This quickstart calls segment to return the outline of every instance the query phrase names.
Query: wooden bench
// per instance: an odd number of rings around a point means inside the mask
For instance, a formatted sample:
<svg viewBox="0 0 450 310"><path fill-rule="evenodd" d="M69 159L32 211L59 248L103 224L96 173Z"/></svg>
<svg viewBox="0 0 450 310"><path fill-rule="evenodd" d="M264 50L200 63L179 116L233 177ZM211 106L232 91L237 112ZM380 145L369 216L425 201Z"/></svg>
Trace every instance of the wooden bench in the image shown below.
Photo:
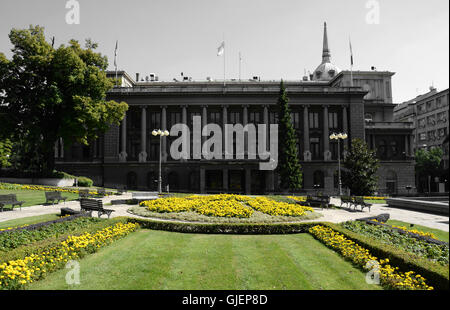
<svg viewBox="0 0 450 310"><path fill-rule="evenodd" d="M0 195L0 209L2 213L5 205L11 205L11 210L13 210L16 205L19 205L21 211L21 207L24 202L25 201L18 201L17 198L16 194L8 194L4 195Z"/></svg>
<svg viewBox="0 0 450 310"><path fill-rule="evenodd" d="M323 209L325 207L329 208L328 207L330 202L330 197L328 196L307 196L306 202L305 202L308 206L312 207L319 206Z"/></svg>
<svg viewBox="0 0 450 310"><path fill-rule="evenodd" d="M354 208L356 211L356 207L359 206L360 206L362 212L363 210L363 209L367 207L369 210L370 213L370 209L372 205L373 204L367 203L365 202L363 197L354 197L354 203L353 201Z"/></svg>
<svg viewBox="0 0 450 310"><path fill-rule="evenodd" d="M65 202L68 197L63 197L60 192L45 192L46 202L44 203L50 203L54 204L56 200L56 203L59 203L59 201L64 201L65 204Z"/></svg>
<svg viewBox="0 0 450 310"><path fill-rule="evenodd" d="M346 204L347 208L351 207L354 203L354 201L353 197L349 196L342 196L340 197L341 201L340 207L342 207L343 204Z"/></svg>
<svg viewBox="0 0 450 310"><path fill-rule="evenodd" d="M100 217L104 214L108 215L108 219L113 211L115 210L107 209L103 209L103 204L101 200L90 199L86 199L84 198L80 200L81 211L90 213L89 214L89 216L93 216L92 215L93 210L98 212L98 217Z"/></svg>

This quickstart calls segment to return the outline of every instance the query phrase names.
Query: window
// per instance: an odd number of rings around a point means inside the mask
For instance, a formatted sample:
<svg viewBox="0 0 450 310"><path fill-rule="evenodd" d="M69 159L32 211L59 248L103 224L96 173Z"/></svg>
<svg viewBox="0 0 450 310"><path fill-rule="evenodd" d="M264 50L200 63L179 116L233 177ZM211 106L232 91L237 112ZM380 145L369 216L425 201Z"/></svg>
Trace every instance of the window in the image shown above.
<svg viewBox="0 0 450 310"><path fill-rule="evenodd" d="M156 129L160 129L160 118L161 120L160 112L151 112L150 115L150 130Z"/></svg>
<svg viewBox="0 0 450 310"><path fill-rule="evenodd" d="M336 112L332 112L328 113L328 121L329 129L333 129L338 130L339 125L338 124L338 113Z"/></svg>
<svg viewBox="0 0 450 310"><path fill-rule="evenodd" d="M384 140L380 140L378 146L378 157L381 159L385 159L387 156L387 148L386 141Z"/></svg>
<svg viewBox="0 0 450 310"><path fill-rule="evenodd" d="M418 127L420 128L424 128L426 126L426 122L425 118L421 118L423 119L419 119L418 122Z"/></svg>
<svg viewBox="0 0 450 310"><path fill-rule="evenodd" d="M442 101L442 97L438 97L440 98L436 98L436 106L439 108L443 106Z"/></svg>
<svg viewBox="0 0 450 310"><path fill-rule="evenodd" d="M319 113L317 112L309 112L309 128L312 129L319 129Z"/></svg>
<svg viewBox="0 0 450 310"><path fill-rule="evenodd" d="M168 128L170 128L176 124L182 123L181 122L181 113L179 112L171 112L169 115L169 124Z"/></svg>
<svg viewBox="0 0 450 310"><path fill-rule="evenodd" d="M338 156L338 144L335 140L331 140L329 145L331 154L333 160L337 160Z"/></svg>
<svg viewBox="0 0 450 310"><path fill-rule="evenodd" d="M316 160L321 158L320 151L320 138L316 137L312 137L311 139L310 137L310 150L312 155L312 159Z"/></svg>
<svg viewBox="0 0 450 310"><path fill-rule="evenodd" d="M427 138L427 136L425 132L421 133L419 135L419 140L422 141L426 140Z"/></svg>
<svg viewBox="0 0 450 310"><path fill-rule="evenodd" d="M248 123L256 124L260 124L261 120L260 119L260 114L261 116L260 112L250 112L249 115Z"/></svg>
<svg viewBox="0 0 450 310"><path fill-rule="evenodd" d="M393 157L396 157L398 155L399 151L398 145L396 141L391 141L390 144L390 150Z"/></svg>
<svg viewBox="0 0 450 310"><path fill-rule="evenodd" d="M222 123L222 114L219 112L210 112L209 117L210 115L209 122L209 123L220 124Z"/></svg>
<svg viewBox="0 0 450 310"><path fill-rule="evenodd" d="M373 119L373 117L371 113L365 113L365 117L364 115L365 121L372 121Z"/></svg>
<svg viewBox="0 0 450 310"><path fill-rule="evenodd" d="M270 112L269 115L269 124L278 124L278 113L276 112Z"/></svg>
<svg viewBox="0 0 450 310"><path fill-rule="evenodd" d="M229 118L228 122L231 124L239 124L240 122L240 113L238 112L230 112L229 114Z"/></svg>
<svg viewBox="0 0 450 310"><path fill-rule="evenodd" d="M426 113L425 112L425 105L423 104L419 105L417 107L418 114Z"/></svg>
<svg viewBox="0 0 450 310"><path fill-rule="evenodd" d="M293 126L296 129L300 129L300 113L298 112L292 112L291 114L291 118Z"/></svg>
<svg viewBox="0 0 450 310"><path fill-rule="evenodd" d="M435 115L431 115L433 116L428 116L427 119L427 124L431 126L434 125L435 125L436 121L435 123Z"/></svg>

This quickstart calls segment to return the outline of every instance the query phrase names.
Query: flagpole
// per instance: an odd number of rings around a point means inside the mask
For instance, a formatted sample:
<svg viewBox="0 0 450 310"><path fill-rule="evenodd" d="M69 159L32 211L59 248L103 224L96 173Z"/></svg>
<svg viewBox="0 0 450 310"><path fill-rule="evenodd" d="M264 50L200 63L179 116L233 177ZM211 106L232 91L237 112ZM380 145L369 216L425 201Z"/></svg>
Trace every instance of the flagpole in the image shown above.
<svg viewBox="0 0 450 310"><path fill-rule="evenodd" d="M353 87L353 56L351 43L351 39L349 36L349 41L351 57L351 62L350 79L350 86Z"/></svg>
<svg viewBox="0 0 450 310"><path fill-rule="evenodd" d="M241 81L241 52L239 52L239 81Z"/></svg>

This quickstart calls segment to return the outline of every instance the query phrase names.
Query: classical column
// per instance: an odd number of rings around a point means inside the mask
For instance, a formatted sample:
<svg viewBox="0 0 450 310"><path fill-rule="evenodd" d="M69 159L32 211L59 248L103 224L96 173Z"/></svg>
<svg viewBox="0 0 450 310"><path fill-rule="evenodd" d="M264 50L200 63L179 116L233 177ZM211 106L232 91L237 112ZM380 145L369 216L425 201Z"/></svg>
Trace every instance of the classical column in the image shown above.
<svg viewBox="0 0 450 310"><path fill-rule="evenodd" d="M270 145L269 146L270 141L269 136L269 130L270 126L269 121L269 116L268 105L264 105L263 108L263 121L266 127L266 151L268 150ZM258 150L257 151L258 153Z"/></svg>
<svg viewBox="0 0 450 310"><path fill-rule="evenodd" d="M142 106L141 111L141 151L139 154L139 162L146 162L147 156L147 151L146 153L147 147L146 148L147 136L147 111L145 106Z"/></svg>
<svg viewBox="0 0 450 310"><path fill-rule="evenodd" d="M324 156L324 160L327 161L331 160L331 153L329 149L329 133L328 114L328 106L325 105L323 109L323 136Z"/></svg>
<svg viewBox="0 0 450 310"><path fill-rule="evenodd" d="M409 155L409 135L404 135L405 145L405 157L408 157Z"/></svg>
<svg viewBox="0 0 450 310"><path fill-rule="evenodd" d="M342 109L343 117L343 132L346 133L351 139L348 129L347 111L347 107L345 106L343 106L343 111ZM343 143L344 148L348 148L348 141L349 139L345 139L344 138Z"/></svg>
<svg viewBox="0 0 450 310"><path fill-rule="evenodd" d="M222 142L222 149L223 155L225 155L226 147L227 143L225 127L228 121L227 120L228 113L227 111L228 105L222 105L222 115L223 119L222 128L222 137L223 135ZM228 185L228 182L227 183Z"/></svg>
<svg viewBox="0 0 450 310"><path fill-rule="evenodd" d="M167 137L160 137L161 140L162 138L161 145L162 145L161 150L162 161L165 162L167 161L167 141L166 143ZM167 130L166 125L167 127L166 116L166 112L167 106L161 106L161 130Z"/></svg>
<svg viewBox="0 0 450 310"><path fill-rule="evenodd" d="M187 117L187 105L183 105L182 108L182 124L189 126L188 124ZM183 144L185 145L189 145L190 141L189 134L184 128L182 133L183 137ZM187 160L190 156L190 145L189 148L186 155L185 153L184 155ZM189 140L189 144L188 142ZM184 160L183 158L182 160Z"/></svg>
<svg viewBox="0 0 450 310"><path fill-rule="evenodd" d="M126 161L127 154L126 151L126 137L127 125L126 127L127 119L127 113L125 113L125 115L122 121L121 128L121 151L119 154L119 161L124 162Z"/></svg>
<svg viewBox="0 0 450 310"><path fill-rule="evenodd" d="M248 105L243 105L243 118L242 125L245 127L247 125L248 121ZM248 154L248 146L247 148L248 142L248 133L246 132L244 132L244 157L245 159L245 155Z"/></svg>
<svg viewBox="0 0 450 310"><path fill-rule="evenodd" d="M207 125L208 121L207 116L207 105L203 105L202 108L202 115L201 119L202 121L202 125L201 132L203 132L203 128ZM207 137L202 135L202 147L207 139Z"/></svg>
<svg viewBox="0 0 450 310"><path fill-rule="evenodd" d="M304 126L303 140L304 144L303 146L304 148L304 161L311 161L311 155L309 141L309 116L308 105L305 105L303 110Z"/></svg>

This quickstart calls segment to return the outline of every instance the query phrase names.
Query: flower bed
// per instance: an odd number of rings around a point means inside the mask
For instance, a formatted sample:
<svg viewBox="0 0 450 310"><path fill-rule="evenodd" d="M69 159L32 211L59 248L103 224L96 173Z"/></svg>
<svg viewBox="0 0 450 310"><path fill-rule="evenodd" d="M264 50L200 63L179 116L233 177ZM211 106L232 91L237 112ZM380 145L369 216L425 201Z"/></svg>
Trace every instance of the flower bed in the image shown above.
<svg viewBox="0 0 450 310"><path fill-rule="evenodd" d="M122 237L137 229L140 225L133 223L118 223L98 231L94 234L86 233L79 236L70 236L56 246L38 253L29 255L21 259L10 261L0 264L0 289L19 289L24 287L28 283L41 279L49 272L62 268L68 260L80 258L89 253L93 253L117 239Z"/></svg>
<svg viewBox="0 0 450 310"><path fill-rule="evenodd" d="M421 240L407 234L398 231L388 226L374 225L367 224L361 221L351 221L340 224L345 228L359 234L367 236L378 240L384 243L393 245L405 251L438 263L442 265L449 265L449 248L448 244L442 242L442 244L436 244L430 243L425 240Z"/></svg>
<svg viewBox="0 0 450 310"><path fill-rule="evenodd" d="M202 215L220 217L250 218L255 210L273 216L293 216L300 217L306 215L308 211L313 212L312 208L293 203L279 202L263 197L253 197L238 195L218 194L220 195L206 195L204 196L194 195L183 198L167 198L141 202L140 206L145 206L151 211L163 213L166 212L179 212L194 211Z"/></svg>
<svg viewBox="0 0 450 310"><path fill-rule="evenodd" d="M416 274L412 271L404 272L400 272L398 267L393 267L387 263L389 263L389 259L379 259L368 252L370 251L360 246L356 243L330 228L321 225L317 225L309 229L309 232L317 239L338 252L347 259L362 268L369 271L373 271L374 274L379 276L380 284L389 289L427 290L432 290L433 287L426 284L426 280L421 275Z"/></svg>

